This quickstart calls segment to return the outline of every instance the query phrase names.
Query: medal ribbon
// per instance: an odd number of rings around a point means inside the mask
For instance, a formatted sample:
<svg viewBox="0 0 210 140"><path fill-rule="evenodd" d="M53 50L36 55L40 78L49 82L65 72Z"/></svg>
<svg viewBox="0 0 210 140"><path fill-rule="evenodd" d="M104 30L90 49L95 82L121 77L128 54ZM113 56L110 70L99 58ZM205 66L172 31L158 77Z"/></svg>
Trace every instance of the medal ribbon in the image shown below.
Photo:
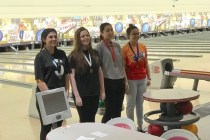
<svg viewBox="0 0 210 140"><path fill-rule="evenodd" d="M137 54L135 54L135 53L129 41L129 46L134 55L134 59L137 63L138 61L138 59L140 55L139 47L138 46L138 42L136 46L137 50Z"/></svg>
<svg viewBox="0 0 210 140"><path fill-rule="evenodd" d="M110 44L112 45L109 45L107 41L104 41L104 42L106 46L109 50L112 56L113 63L115 61L116 57L116 56L113 44L112 43L111 41Z"/></svg>
<svg viewBox="0 0 210 140"><path fill-rule="evenodd" d="M85 54L84 55L85 58L90 67L92 66L92 62L91 57L89 52L89 61Z"/></svg>

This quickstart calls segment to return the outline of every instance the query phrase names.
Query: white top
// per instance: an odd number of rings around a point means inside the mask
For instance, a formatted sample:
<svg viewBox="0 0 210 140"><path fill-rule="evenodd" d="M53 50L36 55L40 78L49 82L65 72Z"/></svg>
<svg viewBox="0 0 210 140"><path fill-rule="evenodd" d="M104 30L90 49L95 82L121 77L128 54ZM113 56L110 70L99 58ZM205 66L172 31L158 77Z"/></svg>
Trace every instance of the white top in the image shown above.
<svg viewBox="0 0 210 140"><path fill-rule="evenodd" d="M66 127L60 127L49 132L47 136L47 140L131 140L129 139L136 140L166 140L163 138L157 137L152 135L139 132L130 130L123 128L118 127L106 124L100 123L80 123L76 124L72 124Z"/></svg>

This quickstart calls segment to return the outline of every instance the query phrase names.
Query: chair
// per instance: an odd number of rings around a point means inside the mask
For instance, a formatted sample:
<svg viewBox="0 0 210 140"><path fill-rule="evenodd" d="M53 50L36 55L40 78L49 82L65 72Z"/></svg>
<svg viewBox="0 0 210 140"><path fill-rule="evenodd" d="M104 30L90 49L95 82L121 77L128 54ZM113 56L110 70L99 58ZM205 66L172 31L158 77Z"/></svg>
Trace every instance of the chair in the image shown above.
<svg viewBox="0 0 210 140"><path fill-rule="evenodd" d="M118 117L110 120L105 124L107 124L123 128L131 130L136 130L136 127L134 121L128 118Z"/></svg>

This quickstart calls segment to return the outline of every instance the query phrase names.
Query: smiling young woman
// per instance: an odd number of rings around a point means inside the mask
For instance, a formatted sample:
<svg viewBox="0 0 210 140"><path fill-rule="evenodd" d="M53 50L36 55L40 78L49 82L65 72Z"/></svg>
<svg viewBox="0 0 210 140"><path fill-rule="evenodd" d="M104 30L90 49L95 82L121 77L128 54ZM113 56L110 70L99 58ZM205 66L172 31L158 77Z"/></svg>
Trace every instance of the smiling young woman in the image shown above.
<svg viewBox="0 0 210 140"><path fill-rule="evenodd" d="M102 69L104 77L105 92L106 96L105 103L105 113L102 119L102 123L106 123L108 121L113 118L120 117L121 115L122 106L124 98L124 95L128 87L127 80L124 69L124 62L122 52L120 45L116 42L113 42L112 39L114 35L113 26L109 23L102 23L100 26L100 33L101 41L98 45L97 43L96 49L99 54L100 61L102 66Z"/></svg>
<svg viewBox="0 0 210 140"><path fill-rule="evenodd" d="M58 44L57 35L57 31L52 28L48 28L43 31L41 35L42 45L41 51L36 55L34 63L35 78L37 83L37 87L36 92L38 92L56 88L65 87L68 95L69 91L69 66L67 57L64 51L62 50L57 49L57 42ZM46 125L44 125L42 119L38 102L36 104L40 119L41 125L40 140L45 140L46 138L47 133L49 133L53 127L52 124ZM59 128L62 124L62 121L60 121L56 123Z"/></svg>
<svg viewBox="0 0 210 140"><path fill-rule="evenodd" d="M81 122L95 122L95 117L98 107L99 102L99 98L104 99L105 97L103 76L100 64L99 59L98 53L92 48L90 35L87 29L83 27L81 27L76 30L74 37L74 48L70 55L68 56L69 60L70 68L72 72L70 75L70 78L73 91L73 96L76 108L79 115L80 121Z"/></svg>
<svg viewBox="0 0 210 140"><path fill-rule="evenodd" d="M127 35L129 39L129 42L122 48L124 57L126 74L128 79L129 88L126 98L127 96L127 104L126 111L127 117L133 120L134 120L134 109L136 106L136 113L137 117L138 129L140 131L142 130L143 118L143 94L146 90L146 86L148 86L151 84L151 80L149 66L147 56L147 50L145 45L141 43L138 42L140 35L139 29L135 26L131 24L130 24L126 31Z"/></svg>

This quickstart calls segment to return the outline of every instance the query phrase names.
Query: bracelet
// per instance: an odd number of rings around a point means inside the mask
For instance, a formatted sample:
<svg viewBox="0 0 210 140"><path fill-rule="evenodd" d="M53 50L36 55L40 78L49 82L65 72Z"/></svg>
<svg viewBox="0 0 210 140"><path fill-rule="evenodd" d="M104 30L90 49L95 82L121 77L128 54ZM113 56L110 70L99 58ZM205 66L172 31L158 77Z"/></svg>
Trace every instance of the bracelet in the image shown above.
<svg viewBox="0 0 210 140"><path fill-rule="evenodd" d="M151 78L146 78L149 80L151 80Z"/></svg>

